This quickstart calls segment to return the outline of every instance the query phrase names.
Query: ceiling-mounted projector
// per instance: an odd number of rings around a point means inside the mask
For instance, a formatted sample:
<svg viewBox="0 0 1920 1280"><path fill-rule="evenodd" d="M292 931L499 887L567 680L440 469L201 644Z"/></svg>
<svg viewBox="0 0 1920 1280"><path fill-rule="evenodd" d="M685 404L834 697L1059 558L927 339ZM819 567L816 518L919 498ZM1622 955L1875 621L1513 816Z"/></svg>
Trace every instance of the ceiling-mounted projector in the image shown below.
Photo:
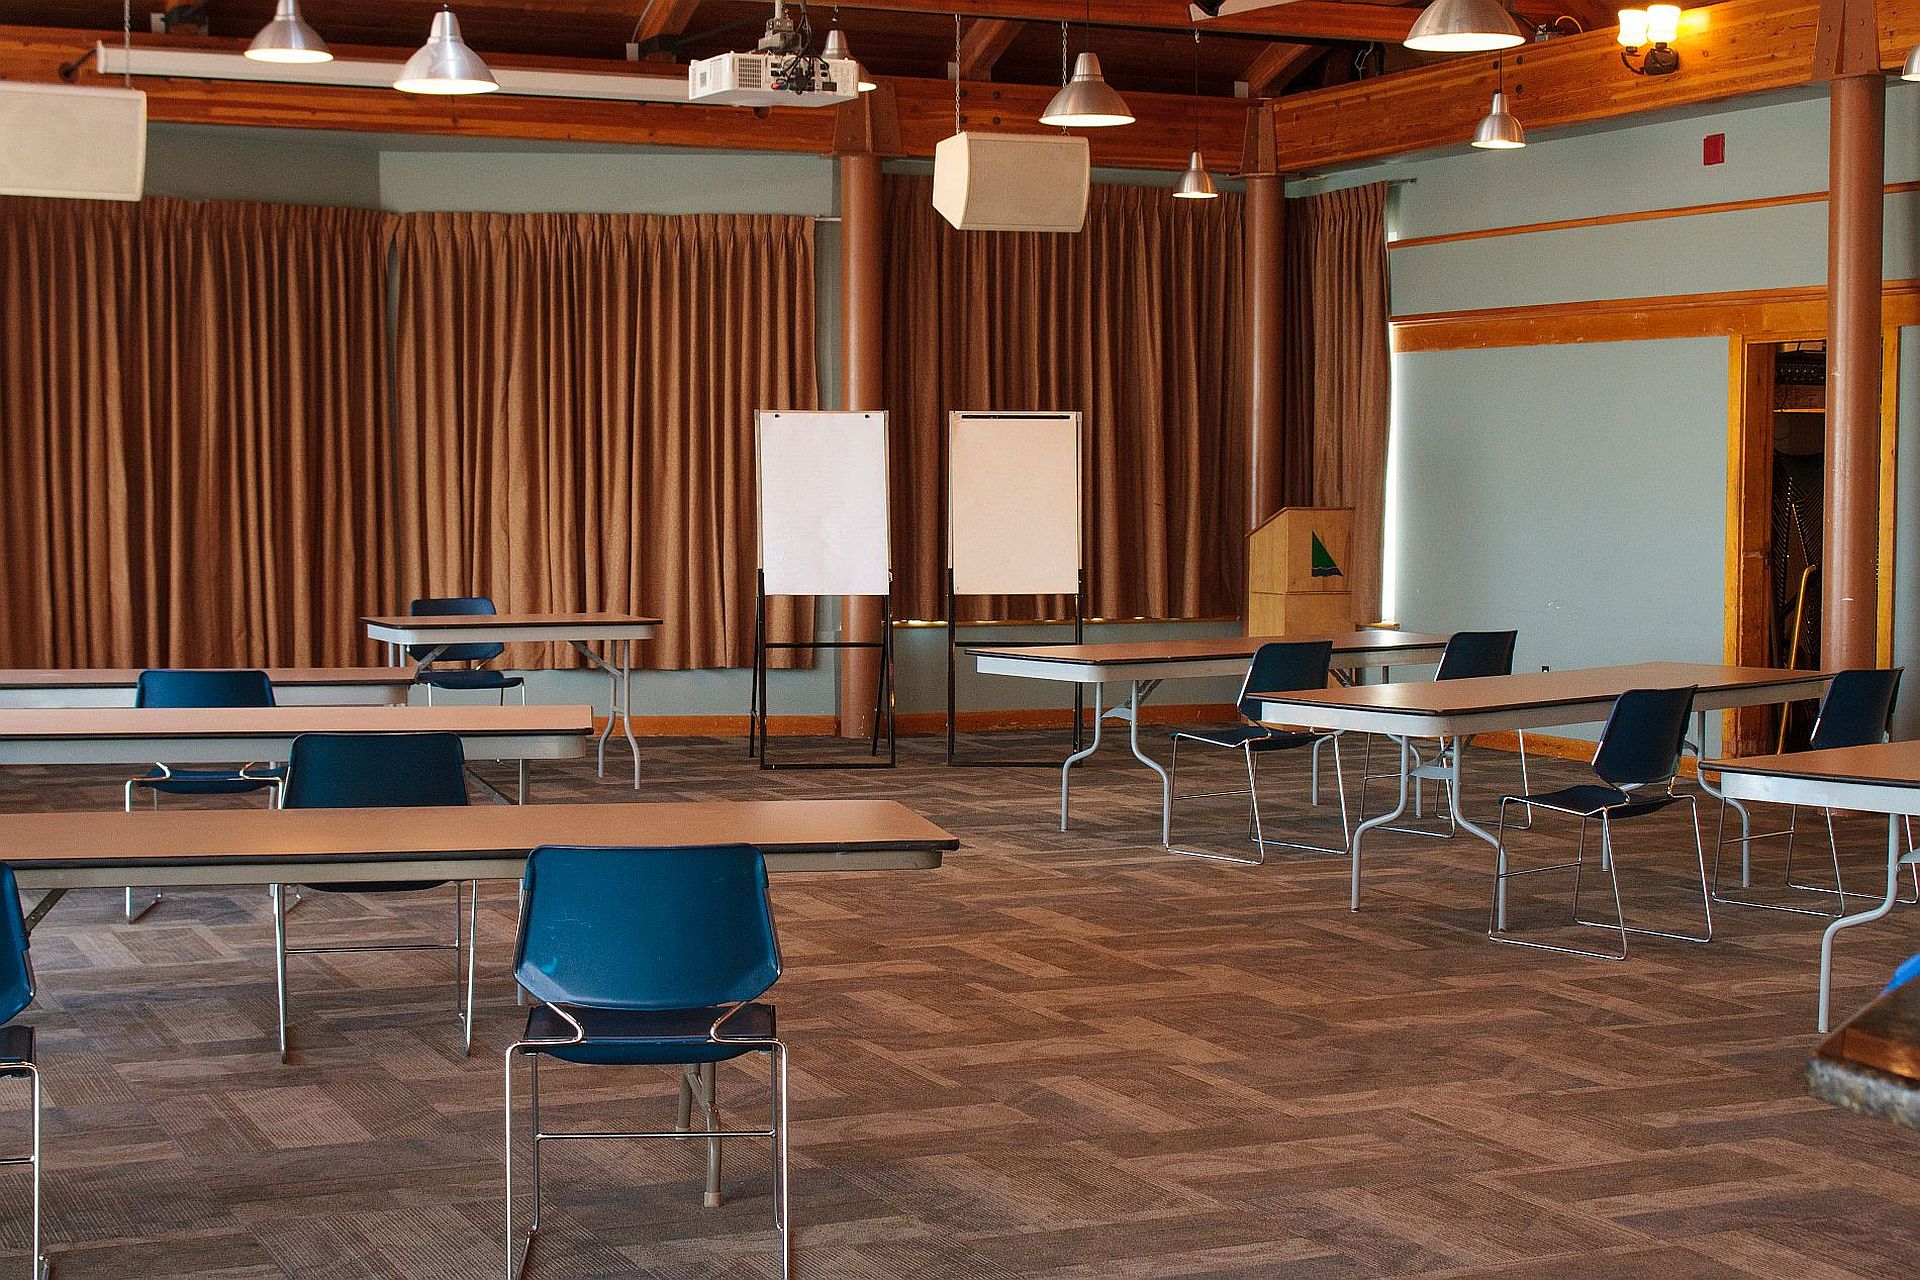
<svg viewBox="0 0 1920 1280"><path fill-rule="evenodd" d="M858 95L860 68L852 59L828 59L812 54L810 25L803 0L799 0L790 14L785 0L774 0L773 13L754 52L727 53L689 63L689 100L722 105L769 106L823 106L851 100Z"/></svg>

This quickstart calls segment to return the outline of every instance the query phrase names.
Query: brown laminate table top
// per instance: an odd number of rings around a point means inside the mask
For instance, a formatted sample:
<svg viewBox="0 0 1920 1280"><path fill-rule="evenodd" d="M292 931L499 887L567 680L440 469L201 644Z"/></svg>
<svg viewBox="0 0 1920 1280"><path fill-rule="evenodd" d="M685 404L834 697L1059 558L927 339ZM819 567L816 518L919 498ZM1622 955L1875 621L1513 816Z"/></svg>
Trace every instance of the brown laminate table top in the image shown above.
<svg viewBox="0 0 1920 1280"><path fill-rule="evenodd" d="M1784 776L1842 783L1920 787L1920 741L1904 741L1879 744L1708 761L1703 767L1716 772Z"/></svg>
<svg viewBox="0 0 1920 1280"><path fill-rule="evenodd" d="M1897 1077L1920 1089L1920 981L1911 981L1875 999L1830 1035L1819 1045L1818 1052L1821 1057L1865 1067Z"/></svg>
<svg viewBox="0 0 1920 1280"><path fill-rule="evenodd" d="M1446 645L1448 636L1381 629L1359 629L1345 632L1286 636L1231 636L1140 641L965 648L969 654L1086 664L1153 663L1248 658L1263 644L1331 641L1336 655L1345 654L1439 649Z"/></svg>
<svg viewBox="0 0 1920 1280"><path fill-rule="evenodd" d="M0 688L34 689L89 688L134 688L143 668L67 668L63 669L0 669ZM328 667L324 668L264 668L271 682L277 685L410 685L413 679L411 671L393 667ZM224 670L242 670L250 668L220 668Z"/></svg>
<svg viewBox="0 0 1920 1280"><path fill-rule="evenodd" d="M451 732L465 738L537 734L589 734L593 729L591 709L584 705L511 705L500 707L443 704L434 706L283 706L248 708L70 708L30 709L0 708L0 740L24 740L128 738L233 738L290 737L306 733Z"/></svg>
<svg viewBox="0 0 1920 1280"><path fill-rule="evenodd" d="M416 630L473 628L479 627L509 630L515 628L544 628L574 625L597 626L662 626L662 618L614 613L502 613L477 615L396 615L368 616L361 619L364 625Z"/></svg>
<svg viewBox="0 0 1920 1280"><path fill-rule="evenodd" d="M1826 680L1828 672L1670 662L1644 663L1526 673L1445 681L1415 681L1296 692L1249 692L1249 696L1270 703L1332 706L1415 715L1450 716L1609 701L1627 689L1695 686L1703 691L1788 687Z"/></svg>
<svg viewBox="0 0 1920 1280"><path fill-rule="evenodd" d="M894 800L808 800L612 803L376 809L184 809L0 814L0 856L23 873L39 868L137 864L168 865L415 858L425 855L522 857L539 844L666 846L745 843L771 854L822 851L901 850L947 851L959 847L956 837Z"/></svg>

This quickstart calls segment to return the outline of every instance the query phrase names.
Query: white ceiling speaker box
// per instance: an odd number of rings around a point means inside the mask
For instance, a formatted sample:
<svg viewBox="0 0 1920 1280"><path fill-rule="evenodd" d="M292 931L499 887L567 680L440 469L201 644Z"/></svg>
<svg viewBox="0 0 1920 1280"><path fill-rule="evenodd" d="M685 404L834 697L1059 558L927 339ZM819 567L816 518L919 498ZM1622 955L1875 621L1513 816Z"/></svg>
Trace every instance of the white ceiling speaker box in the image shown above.
<svg viewBox="0 0 1920 1280"><path fill-rule="evenodd" d="M139 200L142 196L146 142L146 98L137 90L0 81L0 195L98 199Z"/></svg>
<svg viewBox="0 0 1920 1280"><path fill-rule="evenodd" d="M1040 232L1079 232L1084 226L1090 180L1090 161L1087 139L1078 136L961 132L939 141L935 154L933 207L957 229Z"/></svg>

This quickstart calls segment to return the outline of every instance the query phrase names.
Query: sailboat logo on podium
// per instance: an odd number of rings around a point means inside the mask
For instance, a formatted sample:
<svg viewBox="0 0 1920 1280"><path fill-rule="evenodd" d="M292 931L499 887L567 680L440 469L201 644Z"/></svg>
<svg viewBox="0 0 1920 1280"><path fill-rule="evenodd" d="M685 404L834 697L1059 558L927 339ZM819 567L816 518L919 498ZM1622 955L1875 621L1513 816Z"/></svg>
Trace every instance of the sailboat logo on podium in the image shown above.
<svg viewBox="0 0 1920 1280"><path fill-rule="evenodd" d="M1318 578L1343 576L1342 571L1317 533L1311 536L1311 576Z"/></svg>

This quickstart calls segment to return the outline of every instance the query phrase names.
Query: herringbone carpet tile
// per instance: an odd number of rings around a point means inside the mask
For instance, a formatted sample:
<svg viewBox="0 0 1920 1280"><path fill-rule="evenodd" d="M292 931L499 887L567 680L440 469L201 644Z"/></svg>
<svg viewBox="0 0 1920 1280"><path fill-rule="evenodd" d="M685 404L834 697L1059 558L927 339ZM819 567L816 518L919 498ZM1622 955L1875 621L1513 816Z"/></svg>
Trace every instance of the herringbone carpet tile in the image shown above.
<svg viewBox="0 0 1920 1280"><path fill-rule="evenodd" d="M796 1274L826 1280L1336 1276L1829 1276L1914 1274L1920 1254L1920 1136L1810 1102L1799 1084L1812 1033L1817 920L1724 908L1711 947L1638 938L1626 964L1551 955L1486 942L1488 852L1480 843L1387 835L1372 846L1365 910L1345 910L1345 862L1287 855L1255 869L1169 857L1156 849L1157 795L1146 775L1116 752L1079 772L1073 832L1055 829L1053 771L940 768L936 741L909 740L897 772L759 773L732 740L646 741L644 798L896 795L963 837L939 872L779 877L774 887L788 971L776 994L794 1054ZM501 1274L501 1049L520 1024L507 971L515 896L502 884L483 892L480 1034L471 1060L457 1053L452 964L436 954L295 958L295 1052L286 1066L274 1055L270 927L263 890L181 892L134 925L119 923L117 894L74 893L34 935L47 1078L48 1215L58 1274L73 1280L461 1278ZM547 1211L531 1277L771 1275L766 1154L745 1141L728 1147L723 1207L701 1208L701 1150L688 1144L569 1144L547 1153ZM672 1116L670 1073L554 1067L542 1079L553 1125L658 1125ZM393 939L451 923L448 894L383 898L313 895L291 917L296 941ZM1644 923L1687 923L1685 819L1671 813L1622 830L1624 893ZM1920 939L1911 908L1842 939L1839 1007L1856 1005ZM0 808L114 805L115 774L21 768L0 777ZM1564 879L1540 876L1515 887L1514 926L1568 938ZM538 800L635 796L574 764L536 769ZM1883 827L1860 818L1843 823L1850 873L1863 890L1878 882ZM1199 801L1189 839L1245 836L1237 800ZM22 1244L24 1177L0 1169L0 1242ZM721 1075L730 1118L753 1120L763 1076L734 1066ZM1298 765L1275 767L1269 812L1298 828ZM969 744L974 753L1057 751L1057 739L1015 735ZM1564 854L1566 827L1519 839L1525 857ZM1480 787L1510 786L1511 758L1486 756ZM0 1142L24 1136L9 1092L0 1093ZM1549 762L1535 781L1575 775Z"/></svg>

